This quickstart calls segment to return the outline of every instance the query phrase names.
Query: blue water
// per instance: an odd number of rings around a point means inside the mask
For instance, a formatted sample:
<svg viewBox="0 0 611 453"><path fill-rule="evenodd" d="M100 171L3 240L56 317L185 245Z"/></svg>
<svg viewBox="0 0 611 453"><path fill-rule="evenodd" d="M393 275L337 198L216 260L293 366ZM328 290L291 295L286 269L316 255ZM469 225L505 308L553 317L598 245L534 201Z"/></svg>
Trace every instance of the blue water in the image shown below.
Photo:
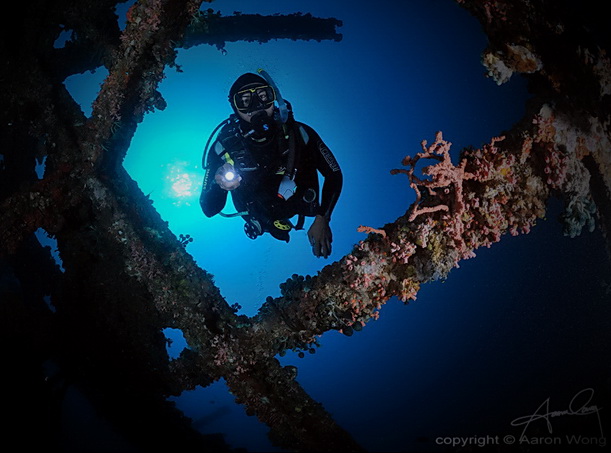
<svg viewBox="0 0 611 453"><path fill-rule="evenodd" d="M379 1L372 4L345 0L245 1L220 0L209 5L227 15L237 11L262 14L308 12L320 17L335 17L343 21L341 42L274 41L267 43L226 43L226 54L209 45L180 51L177 62L184 72L168 69L160 89L169 107L148 115L135 134L124 165L176 234L189 234L195 240L186 246L200 266L211 273L229 303L239 303L244 314L253 315L268 295L279 296L278 285L295 273L313 275L325 265L344 256L364 235L355 230L360 225L379 227L403 214L414 198L403 175L391 176L388 170L399 167L403 156L419 152L421 139L432 140L439 129L457 152L465 146L480 146L521 119L528 96L525 79L516 76L500 87L485 77L479 56L488 43L477 21L450 0ZM299 366L299 381L368 451L441 451L446 437L517 434L510 421L535 409L547 397L560 408L581 388L608 389L608 369L598 358L604 355L609 339L609 268L598 231L575 239L564 238L556 218L561 205L552 202L550 216L529 235L508 239L463 264L445 281L425 286L409 307L393 299L382 309L380 319L349 338L333 331L324 335L317 353L300 359L289 353L281 362ZM333 216L334 251L328 260L312 256L304 231L293 233L289 245L264 236L253 241L244 236L242 219L204 218L197 203L202 179L202 148L215 126L232 112L226 98L230 86L241 73L267 69L292 105L297 119L315 128L338 159L344 174L344 189ZM235 404L221 381L210 387L183 394L176 402L203 432L224 432L230 445L256 451L271 451L265 427ZM69 78L65 84L87 113L106 72L102 70Z"/></svg>

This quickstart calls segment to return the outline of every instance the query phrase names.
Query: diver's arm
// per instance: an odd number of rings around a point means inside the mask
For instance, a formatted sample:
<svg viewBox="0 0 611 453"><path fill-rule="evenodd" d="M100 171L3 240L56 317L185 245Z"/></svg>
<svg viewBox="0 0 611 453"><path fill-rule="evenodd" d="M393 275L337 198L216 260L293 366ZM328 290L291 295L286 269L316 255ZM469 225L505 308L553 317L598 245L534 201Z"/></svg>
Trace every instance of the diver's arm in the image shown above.
<svg viewBox="0 0 611 453"><path fill-rule="evenodd" d="M223 190L215 181L215 174L218 168L223 165L222 161L215 153L210 153L202 187L202 191L200 197L200 205L204 214L208 217L211 217L217 214L224 208L227 197L227 190Z"/></svg>
<svg viewBox="0 0 611 453"><path fill-rule="evenodd" d="M309 138L308 143L309 151L314 157L317 171L323 175L324 179L321 202L316 215L314 221L308 231L308 236L314 256L327 258L331 254L332 232L329 225L332 212L336 204L342 189L343 181L343 176L340 167L332 153L319 136L312 128L304 125Z"/></svg>
<svg viewBox="0 0 611 453"><path fill-rule="evenodd" d="M332 213L334 209L342 189L343 183L343 176L340 170L339 172L334 172L325 177L322 190L321 204L318 210L317 215L323 216L325 218L330 222Z"/></svg>
<svg viewBox="0 0 611 453"><path fill-rule="evenodd" d="M312 224L308 230L307 235L312 247L312 251L315 256L327 258L331 254L332 232L327 219L321 215L316 215L314 222Z"/></svg>
<svg viewBox="0 0 611 453"><path fill-rule="evenodd" d="M316 132L310 127L304 125L309 136L309 140L308 144L312 153L314 153L317 170L321 173L324 179L322 190L321 203L316 215L323 216L329 223L331 219L331 215L340 196L343 184L343 175L340 167L335 157Z"/></svg>
<svg viewBox="0 0 611 453"><path fill-rule="evenodd" d="M216 184L206 191L203 190L200 196L200 205L204 214L208 217L211 217L217 214L224 208L226 201L227 195L227 191L223 190Z"/></svg>

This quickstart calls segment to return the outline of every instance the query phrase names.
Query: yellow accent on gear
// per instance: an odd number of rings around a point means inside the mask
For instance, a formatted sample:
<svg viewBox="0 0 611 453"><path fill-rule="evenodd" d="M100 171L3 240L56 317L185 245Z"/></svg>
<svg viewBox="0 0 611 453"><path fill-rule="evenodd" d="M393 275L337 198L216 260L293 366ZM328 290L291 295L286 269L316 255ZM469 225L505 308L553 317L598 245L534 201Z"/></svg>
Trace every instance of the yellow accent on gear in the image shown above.
<svg viewBox="0 0 611 453"><path fill-rule="evenodd" d="M282 220L275 220L273 223L276 228L284 231L288 231L291 229L291 225L286 222Z"/></svg>
<svg viewBox="0 0 611 453"><path fill-rule="evenodd" d="M222 157L224 161L230 164L230 165L235 166L235 164L233 160L228 153L224 153Z"/></svg>

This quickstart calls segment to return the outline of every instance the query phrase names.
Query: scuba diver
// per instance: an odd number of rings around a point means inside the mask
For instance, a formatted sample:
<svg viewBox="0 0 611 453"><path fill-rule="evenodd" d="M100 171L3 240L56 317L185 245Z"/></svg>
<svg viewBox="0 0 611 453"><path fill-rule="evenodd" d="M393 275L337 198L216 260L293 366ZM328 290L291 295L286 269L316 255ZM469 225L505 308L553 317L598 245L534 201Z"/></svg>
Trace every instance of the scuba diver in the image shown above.
<svg viewBox="0 0 611 453"><path fill-rule="evenodd" d="M204 150L203 163L205 173L200 200L200 204L204 214L209 217L219 214L227 217L240 216L245 220L244 231L249 238L254 239L267 232L278 240L289 242L291 229L302 230L306 217L315 217L307 233L314 256L327 258L331 252L332 233L330 226L331 215L342 189L343 178L341 170L333 154L312 128L294 119L290 103L282 98L278 89L267 72L259 69L258 74L245 73L234 82L229 91L229 101L234 112L213 131ZM227 193L231 193L233 203L238 212L231 214L221 212L226 205ZM319 172L324 179L321 195L319 189ZM221 130L210 148L210 143L218 129ZM293 224L290 219L298 215L297 223Z"/></svg>

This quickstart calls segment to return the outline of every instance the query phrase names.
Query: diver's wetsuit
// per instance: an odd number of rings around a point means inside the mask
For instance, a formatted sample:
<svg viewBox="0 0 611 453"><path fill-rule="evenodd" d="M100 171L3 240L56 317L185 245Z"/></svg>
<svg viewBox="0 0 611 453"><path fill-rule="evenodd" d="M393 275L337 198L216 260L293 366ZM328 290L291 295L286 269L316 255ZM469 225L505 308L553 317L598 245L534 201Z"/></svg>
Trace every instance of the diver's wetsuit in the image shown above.
<svg viewBox="0 0 611 453"><path fill-rule="evenodd" d="M305 216L323 215L329 222L342 188L343 178L341 170L334 156L315 131L310 126L292 120L290 129L295 139L295 182L297 187L293 196L285 200L278 196L278 189L287 165L289 150L289 142L279 130L269 138L258 142L252 138L244 138L237 133L237 125L228 124L224 126L210 150L206 164L206 172L200 198L200 204L205 215L211 217L219 213L226 205L227 191L218 186L214 179L215 173L226 161L221 157L226 150L236 163L236 168L242 178L239 187L231 191L233 203L238 212L248 213L242 215L247 223L254 218L264 226L264 231L271 231L270 222L279 219L289 219L298 214ZM243 168L257 168L253 170L241 170L236 158L241 152L247 156L242 163ZM318 171L324 178L321 200L319 194Z"/></svg>

